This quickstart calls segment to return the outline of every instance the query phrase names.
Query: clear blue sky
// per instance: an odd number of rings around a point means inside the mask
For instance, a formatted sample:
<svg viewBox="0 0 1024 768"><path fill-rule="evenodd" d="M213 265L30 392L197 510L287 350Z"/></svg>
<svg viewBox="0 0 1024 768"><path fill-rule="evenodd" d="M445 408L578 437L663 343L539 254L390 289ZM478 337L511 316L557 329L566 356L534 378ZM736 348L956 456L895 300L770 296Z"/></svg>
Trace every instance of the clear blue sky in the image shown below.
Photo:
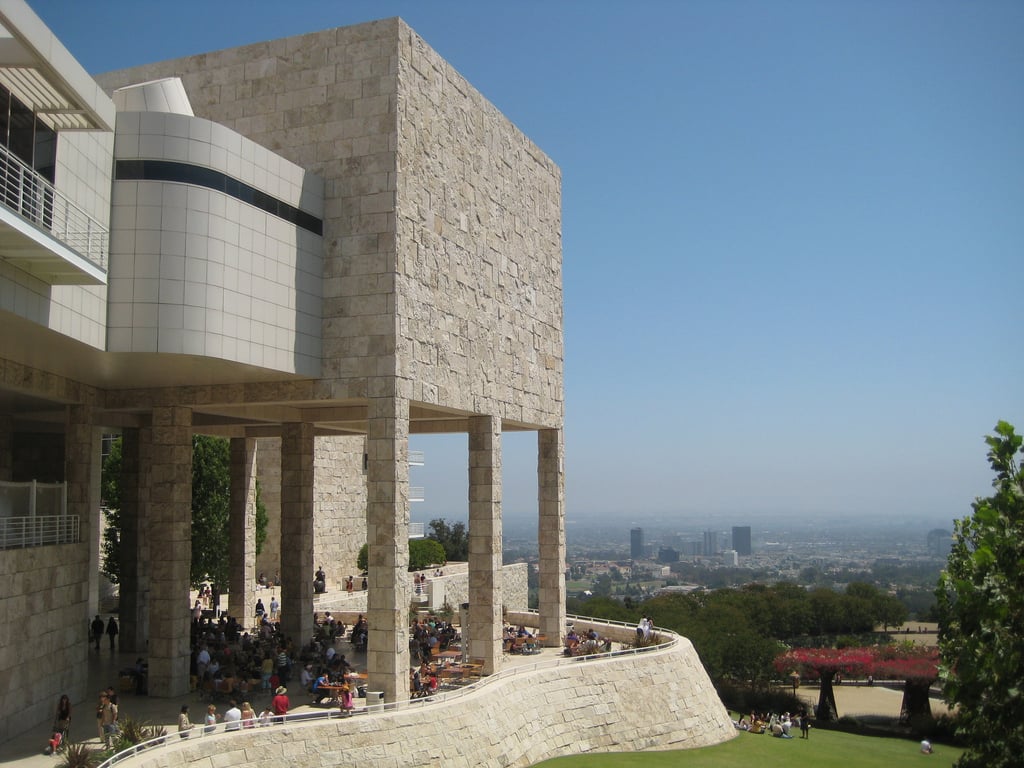
<svg viewBox="0 0 1024 768"><path fill-rule="evenodd" d="M618 515L625 525L645 513L697 515L727 525L757 522L769 514L922 516L951 519L969 512L971 499L990 490L983 437L1001 417L1024 428L1024 3L873 0L598 2L254 1L28 0L88 71L97 72L399 14L559 164L563 173L568 512L575 521ZM414 519L465 519L465 438L414 438L429 464L413 471L413 484L426 486L428 501L414 507ZM534 438L506 436L505 513L510 517L535 513Z"/></svg>

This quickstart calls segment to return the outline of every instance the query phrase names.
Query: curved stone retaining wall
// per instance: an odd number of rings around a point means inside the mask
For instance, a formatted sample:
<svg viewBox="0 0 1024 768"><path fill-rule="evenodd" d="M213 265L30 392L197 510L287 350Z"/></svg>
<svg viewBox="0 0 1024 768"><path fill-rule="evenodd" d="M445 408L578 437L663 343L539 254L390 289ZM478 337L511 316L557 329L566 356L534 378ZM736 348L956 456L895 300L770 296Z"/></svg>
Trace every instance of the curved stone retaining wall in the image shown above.
<svg viewBox="0 0 1024 768"><path fill-rule="evenodd" d="M274 726L240 734L217 735L193 742L184 741L120 763L126 766L225 768L255 764L285 764L299 768L326 768L330 767L397 768L443 765L447 768L478 768L482 766L524 767L561 754L692 748L721 743L736 733L691 643L682 637L669 647L631 655L573 661L554 666L547 665L494 679L463 697L365 716L314 723Z"/></svg>

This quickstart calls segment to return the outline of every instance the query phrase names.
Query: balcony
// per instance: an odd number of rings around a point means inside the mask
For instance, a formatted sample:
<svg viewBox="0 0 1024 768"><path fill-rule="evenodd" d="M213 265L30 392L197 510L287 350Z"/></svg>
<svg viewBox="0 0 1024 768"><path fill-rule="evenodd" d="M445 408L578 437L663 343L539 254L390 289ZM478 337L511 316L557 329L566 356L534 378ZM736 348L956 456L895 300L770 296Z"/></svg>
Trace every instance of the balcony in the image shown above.
<svg viewBox="0 0 1024 768"><path fill-rule="evenodd" d="M5 148L0 145L0 258L52 285L102 285L107 283L109 232L98 221L87 214L40 175Z"/></svg>
<svg viewBox="0 0 1024 768"><path fill-rule="evenodd" d="M66 515L66 487L64 483L47 484L31 481L27 482L0 482L0 550L16 549L79 542L80 538L80 522L78 516Z"/></svg>

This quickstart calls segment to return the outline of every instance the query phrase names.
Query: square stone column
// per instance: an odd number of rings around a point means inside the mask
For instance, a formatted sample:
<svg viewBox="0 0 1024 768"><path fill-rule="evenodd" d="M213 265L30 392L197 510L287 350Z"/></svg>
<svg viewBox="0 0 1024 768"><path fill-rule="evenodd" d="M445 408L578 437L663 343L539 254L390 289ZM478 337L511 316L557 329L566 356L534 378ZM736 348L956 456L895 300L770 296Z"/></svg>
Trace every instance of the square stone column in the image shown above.
<svg viewBox="0 0 1024 768"><path fill-rule="evenodd" d="M230 442L229 558L229 587L231 613L244 628L252 625L255 607L256 509L256 438L232 438Z"/></svg>
<svg viewBox="0 0 1024 768"><path fill-rule="evenodd" d="M120 518L121 522L119 612L120 630L118 638L122 650L142 654L147 651L149 628L148 609L150 578L149 499L149 483L148 474L152 459L152 429L146 427L123 430L121 441L122 464Z"/></svg>
<svg viewBox="0 0 1024 768"><path fill-rule="evenodd" d="M186 694L189 688L190 616L188 597L190 588L192 496L192 410L186 407L174 406L157 406L152 410L152 457L149 478L149 540L159 545L159 555L151 559L148 695L159 697L176 697Z"/></svg>
<svg viewBox="0 0 1024 768"><path fill-rule="evenodd" d="M551 647L561 647L564 638L566 613L565 566L564 480L564 437L561 429L547 429L538 431L539 573L539 614L540 632L547 637L546 644Z"/></svg>
<svg viewBox="0 0 1024 768"><path fill-rule="evenodd" d="M502 656L502 592L501 588L502 542L501 500L502 494L501 457L501 421L495 416L474 416L469 419L469 546L468 567L469 627L462 627L463 637L469 640L469 655L483 660L483 674L492 674L500 669Z"/></svg>
<svg viewBox="0 0 1024 768"><path fill-rule="evenodd" d="M0 416L0 481L11 481L12 476L13 456L13 419L9 416Z"/></svg>
<svg viewBox="0 0 1024 768"><path fill-rule="evenodd" d="M383 691L386 702L406 701L409 696L408 672L409 668L408 617L410 607L408 585L409 537L408 400L396 397L376 397L369 400L367 488L368 593L367 598L369 631L367 660L370 690Z"/></svg>
<svg viewBox="0 0 1024 768"><path fill-rule="evenodd" d="M313 579L315 568L313 560L314 486L314 455L315 441L313 424L304 423L287 423L282 426L281 455L281 578L282 627L285 635L292 638L298 648L312 640L313 630Z"/></svg>
<svg viewBox="0 0 1024 768"><path fill-rule="evenodd" d="M67 501L67 515L79 517L81 540L90 544L89 550L87 614L84 618L91 619L98 611L100 551L101 451L102 430L93 426L94 408L88 405L71 405L66 410L65 453L65 474Z"/></svg>

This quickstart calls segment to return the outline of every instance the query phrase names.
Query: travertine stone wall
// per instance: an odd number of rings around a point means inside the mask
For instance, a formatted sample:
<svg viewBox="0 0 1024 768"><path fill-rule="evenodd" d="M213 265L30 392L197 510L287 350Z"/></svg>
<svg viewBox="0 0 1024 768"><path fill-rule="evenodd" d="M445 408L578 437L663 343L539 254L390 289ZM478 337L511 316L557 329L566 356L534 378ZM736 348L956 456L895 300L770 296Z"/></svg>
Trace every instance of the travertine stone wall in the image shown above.
<svg viewBox="0 0 1024 768"><path fill-rule="evenodd" d="M410 28L402 24L398 31L398 181L396 193L398 278L399 375L412 381L412 400L458 407L474 413L492 413L504 419L548 426L560 426L563 416L563 372L560 172L555 164Z"/></svg>
<svg viewBox="0 0 1024 768"><path fill-rule="evenodd" d="M107 73L97 79L107 90L162 77L180 75L196 114L225 125L325 179L323 378L332 396L366 398L372 378L388 371L408 382L408 399L542 426L559 427L563 414L563 375L560 174L554 163L400 19L389 19Z"/></svg>
<svg viewBox="0 0 1024 768"><path fill-rule="evenodd" d="M163 556L152 561L150 581L149 694L156 696L172 697L187 693L189 682L190 615L182 609L182 595L187 594L190 585L192 460L192 411L186 407L154 407L152 414L152 438L149 498L150 541L160 542Z"/></svg>
<svg viewBox="0 0 1024 768"><path fill-rule="evenodd" d="M539 560L539 574L538 609L540 616L540 630L548 639L550 645L561 645L561 639L564 635L566 590L565 585L565 515L564 436L562 429L549 429L538 432Z"/></svg>
<svg viewBox="0 0 1024 768"><path fill-rule="evenodd" d="M725 742L737 733L689 641L682 639L670 648L631 656L548 667L498 680L461 699L372 716L330 721L326 724L283 726L256 730L236 736L182 742L136 759L136 766L223 768L274 761L302 768L366 765L408 768L443 765L447 768L476 768L480 766L526 767L556 755L592 752L627 752L694 748Z"/></svg>
<svg viewBox="0 0 1024 768"><path fill-rule="evenodd" d="M286 636L304 639L313 636L312 607L313 603L312 572L314 457L314 426L307 423L286 423L282 428L281 493L281 550L282 604L286 607L282 615L282 630Z"/></svg>
<svg viewBox="0 0 1024 768"><path fill-rule="evenodd" d="M76 705L86 697L87 671L87 623L90 546L83 543L0 551L0 611L0 678L5 682L0 689L0 708L10 716L0 719L0 743L20 733L26 724L51 719L58 694L66 691Z"/></svg>
<svg viewBox="0 0 1024 768"><path fill-rule="evenodd" d="M502 651L501 590L502 537L501 532L501 420L487 415L470 418L469 433L469 528L469 627L463 627L462 634L469 641L473 657L483 659L483 673L491 674L500 668Z"/></svg>
<svg viewBox="0 0 1024 768"><path fill-rule="evenodd" d="M313 556L314 568L322 564L326 573L329 595L344 589L344 578L357 574L356 563L359 549L366 543L366 476L362 466L366 439L361 436L320 436L315 439L314 472L315 478L314 499ZM280 438L260 438L258 442L257 460L260 495L268 513L268 534L262 550L256 560L256 574L263 573L271 580L280 572Z"/></svg>
<svg viewBox="0 0 1024 768"><path fill-rule="evenodd" d="M329 592L344 590L344 580L350 575L358 576L356 562L359 550L366 541L366 475L362 467L366 443L364 437L321 436L316 439L314 523L313 536L314 562L325 569Z"/></svg>
<svg viewBox="0 0 1024 768"><path fill-rule="evenodd" d="M232 597L232 612L247 624L255 612L255 591L256 577L255 571L256 485L256 440L252 438L231 438L230 443L229 555L229 590Z"/></svg>

